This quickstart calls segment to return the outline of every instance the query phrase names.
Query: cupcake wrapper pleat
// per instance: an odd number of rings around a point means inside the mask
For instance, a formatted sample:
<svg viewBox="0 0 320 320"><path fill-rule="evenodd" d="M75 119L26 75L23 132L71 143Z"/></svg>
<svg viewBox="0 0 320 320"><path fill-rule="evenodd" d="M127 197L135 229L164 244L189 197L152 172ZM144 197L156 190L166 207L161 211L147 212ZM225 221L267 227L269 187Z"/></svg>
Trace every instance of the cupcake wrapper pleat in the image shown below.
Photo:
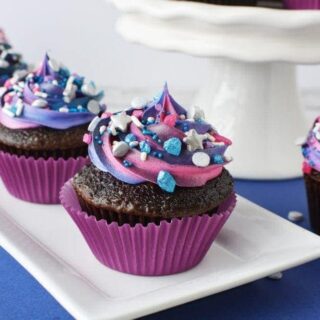
<svg viewBox="0 0 320 320"><path fill-rule="evenodd" d="M285 8L292 9L320 9L320 0L284 0L284 2Z"/></svg>
<svg viewBox="0 0 320 320"><path fill-rule="evenodd" d="M308 205L310 221L311 226L314 232L315 232L320 235L320 182L315 179L309 174L304 174L304 178L307 196Z"/></svg>
<svg viewBox="0 0 320 320"><path fill-rule="evenodd" d="M52 157L46 160L42 158L36 159L29 157L19 156L0 151L0 175L8 191L14 196L20 199L34 203L53 204L59 204L59 192L64 183L77 173L84 165L88 163L88 159L84 157L70 158L66 160L62 158L55 160Z"/></svg>
<svg viewBox="0 0 320 320"><path fill-rule="evenodd" d="M98 220L93 216L89 216L82 211L75 192L69 180L61 190L60 198L62 204L78 227L95 257L103 264L108 267L121 272L138 275L153 276L172 274L185 271L195 266L203 259L217 235L229 217L236 204L236 197L233 193L219 208L217 214L187 217L180 219L172 219L171 222L161 221L159 225L150 222L146 227L139 223L132 227L128 223L121 226L114 222L109 224L104 220Z"/></svg>

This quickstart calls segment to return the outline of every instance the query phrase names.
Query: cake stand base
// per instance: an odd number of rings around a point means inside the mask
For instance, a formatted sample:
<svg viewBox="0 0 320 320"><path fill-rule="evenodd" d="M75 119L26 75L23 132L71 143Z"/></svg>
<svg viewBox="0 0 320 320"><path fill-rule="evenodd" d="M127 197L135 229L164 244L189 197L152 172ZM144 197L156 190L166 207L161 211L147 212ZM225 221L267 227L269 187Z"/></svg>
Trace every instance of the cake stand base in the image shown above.
<svg viewBox="0 0 320 320"><path fill-rule="evenodd" d="M210 78L207 83L196 96L195 104L205 111L206 119L214 125L224 135L233 140L233 145L230 149L230 154L235 160L227 167L236 178L255 179L275 179L292 178L301 176L301 167L302 159L300 150L295 143L296 139L306 135L308 128L304 113L301 108L296 82L295 66L287 63L276 62L264 63L251 63L241 62L229 59L219 59L215 58L210 60Z"/></svg>

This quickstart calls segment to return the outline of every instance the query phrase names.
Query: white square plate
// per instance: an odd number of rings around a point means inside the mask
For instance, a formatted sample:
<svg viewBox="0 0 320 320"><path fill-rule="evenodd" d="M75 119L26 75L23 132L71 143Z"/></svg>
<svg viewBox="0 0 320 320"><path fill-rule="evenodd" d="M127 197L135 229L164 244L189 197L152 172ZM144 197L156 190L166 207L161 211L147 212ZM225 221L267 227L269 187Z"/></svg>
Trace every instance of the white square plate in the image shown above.
<svg viewBox="0 0 320 320"><path fill-rule="evenodd" d="M110 270L99 263L93 256L75 225L61 206L47 206L30 204L16 199L9 195L0 182L0 244L38 280L76 319L129 319L145 315L235 287L320 257L320 238L313 234L240 197L234 212L202 263L190 271L176 275L160 277L142 277L123 274Z"/></svg>

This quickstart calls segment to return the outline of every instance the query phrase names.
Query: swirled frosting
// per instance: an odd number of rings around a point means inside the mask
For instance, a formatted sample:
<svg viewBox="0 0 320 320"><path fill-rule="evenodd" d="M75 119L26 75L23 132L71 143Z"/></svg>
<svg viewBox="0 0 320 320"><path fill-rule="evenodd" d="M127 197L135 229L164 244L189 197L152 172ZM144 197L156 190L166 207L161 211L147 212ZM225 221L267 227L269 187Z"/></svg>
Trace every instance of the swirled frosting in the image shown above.
<svg viewBox="0 0 320 320"><path fill-rule="evenodd" d="M320 171L320 117L318 117L315 121L311 129L308 134L307 138L304 144L302 144L302 153L304 157L304 165L303 169L307 174L310 170L310 168Z"/></svg>
<svg viewBox="0 0 320 320"><path fill-rule="evenodd" d="M97 90L95 84L91 81L74 73L71 74L67 68L61 66L46 54L41 65L38 69L31 73L24 75L20 78L14 77L6 81L3 91L1 101L0 122L11 129L30 128L42 126L58 129L64 129L88 123L100 112L105 110L105 106L98 104L103 96L103 92Z"/></svg>
<svg viewBox="0 0 320 320"><path fill-rule="evenodd" d="M11 77L16 73L22 72L27 69L27 64L23 62L21 54L19 54L13 51L11 46L9 43L3 30L0 29L0 86L2 86L5 82L7 80Z"/></svg>
<svg viewBox="0 0 320 320"><path fill-rule="evenodd" d="M205 185L210 180L221 174L224 165L230 161L224 154L231 141L221 135L209 124L203 120L204 115L200 109L196 109L192 118L188 118L188 112L176 102L169 93L167 85L165 85L162 93L151 101L144 103L135 100L131 107L122 112L114 113L103 113L100 117L96 117L89 126L89 134L84 135L84 141L89 144L89 155L93 164L101 170L110 173L118 179L130 184L136 184L148 181L157 184L164 190L168 192L173 192L176 185L186 187L196 187Z"/></svg>

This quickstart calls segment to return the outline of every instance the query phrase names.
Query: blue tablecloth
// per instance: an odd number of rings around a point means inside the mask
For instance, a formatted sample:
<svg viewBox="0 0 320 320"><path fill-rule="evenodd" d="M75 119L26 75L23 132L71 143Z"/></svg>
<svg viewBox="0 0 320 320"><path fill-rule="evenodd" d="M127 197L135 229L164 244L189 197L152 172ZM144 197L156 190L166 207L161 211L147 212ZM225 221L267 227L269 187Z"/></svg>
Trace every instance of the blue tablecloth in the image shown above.
<svg viewBox="0 0 320 320"><path fill-rule="evenodd" d="M285 272L282 281L264 279L218 294L142 318L146 320L164 319L162 320L175 319L193 320L198 319L224 319L260 319L266 320L282 319L320 319L320 260L319 260ZM0 319L43 319L59 320L72 318L27 272L4 251L0 248ZM284 181L268 182L237 181L236 188L239 194L286 218L289 210L296 210L304 213L305 219L300 225L307 228L309 224L307 213L307 208L303 183L301 179Z"/></svg>

